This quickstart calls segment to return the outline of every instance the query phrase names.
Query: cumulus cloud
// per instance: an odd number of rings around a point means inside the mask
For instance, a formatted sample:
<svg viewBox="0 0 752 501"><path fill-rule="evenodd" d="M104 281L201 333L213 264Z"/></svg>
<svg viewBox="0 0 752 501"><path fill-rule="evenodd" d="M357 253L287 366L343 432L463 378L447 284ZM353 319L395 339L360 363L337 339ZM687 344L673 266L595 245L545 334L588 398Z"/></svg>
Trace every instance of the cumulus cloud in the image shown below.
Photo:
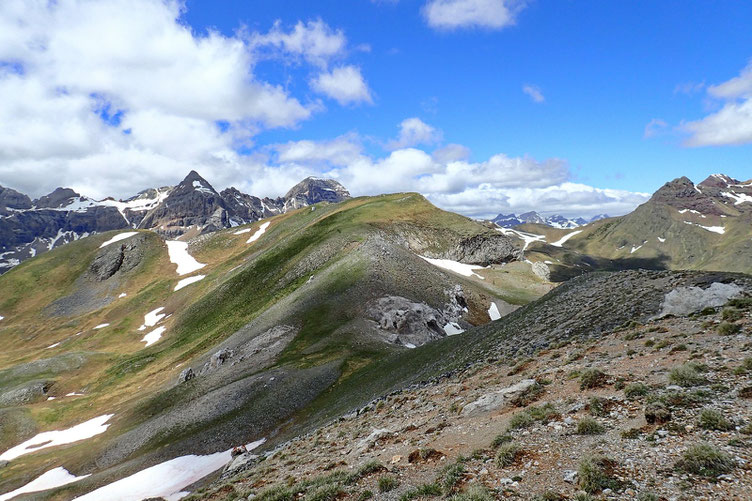
<svg viewBox="0 0 752 501"><path fill-rule="evenodd" d="M0 2L0 126L0 180L35 195L54 187L46 184L63 178L67 184L86 188L93 197L111 193L120 185L132 188L141 177L156 182L174 182L175 175L195 166L221 173L233 170L226 166L238 158L233 146L268 128L291 127L311 117L318 105L302 103L283 88L254 77L255 54L239 36L225 36L214 31L199 36L181 22L183 3L176 0L62 0L58 2L11 0ZM305 52L325 56L333 51L325 48ZM324 30L317 23L312 30Z"/></svg>
<svg viewBox="0 0 752 501"><path fill-rule="evenodd" d="M361 102L372 103L371 92L362 75L360 68L352 65L345 65L334 68L332 71L324 71L317 76L311 81L311 85L314 90L335 100L342 105L356 104Z"/></svg>
<svg viewBox="0 0 752 501"><path fill-rule="evenodd" d="M333 29L319 19L305 23L300 21L288 31L285 30L280 21L276 21L268 33L253 33L248 38L250 47L267 56L287 59L290 54L300 57L317 66L326 67L330 60L344 55L347 45L347 39L342 31Z"/></svg>
<svg viewBox="0 0 752 501"><path fill-rule="evenodd" d="M442 138L442 133L431 125L427 124L418 118L408 118L402 121L399 126L400 131L397 138L387 143L387 149L394 150L411 146L424 145L430 145L440 142Z"/></svg>
<svg viewBox="0 0 752 501"><path fill-rule="evenodd" d="M529 96L532 101L536 103L542 103L546 100L539 87L527 84L522 87L522 92Z"/></svg>
<svg viewBox="0 0 752 501"><path fill-rule="evenodd" d="M708 146L733 145L752 143L752 61L740 73L740 75L720 84L709 86L706 93L712 98L723 100L722 107L717 111L699 120L685 123L680 127L690 135L684 144L691 147Z"/></svg>
<svg viewBox="0 0 752 501"><path fill-rule="evenodd" d="M530 157L511 157L501 154L494 155L484 161L470 163L468 148L453 143L430 154L418 148L405 147L392 151L384 157L376 157L366 154L357 135L350 134L328 141L296 141L273 146L272 160L304 176L313 175L332 177L340 181L356 196L403 191L413 191L421 193L438 206L473 217L490 218L501 212L524 212L530 210L561 213L570 216L589 216L605 212L616 215L628 212L649 198L649 194L635 193L621 190L601 189L573 182L567 162L560 159L536 160Z"/></svg>
<svg viewBox="0 0 752 501"><path fill-rule="evenodd" d="M516 16L525 6L525 2L521 0L429 0L424 6L422 10L423 15L428 25L436 29L451 30L462 28L476 28L499 29L509 25L514 24Z"/></svg>

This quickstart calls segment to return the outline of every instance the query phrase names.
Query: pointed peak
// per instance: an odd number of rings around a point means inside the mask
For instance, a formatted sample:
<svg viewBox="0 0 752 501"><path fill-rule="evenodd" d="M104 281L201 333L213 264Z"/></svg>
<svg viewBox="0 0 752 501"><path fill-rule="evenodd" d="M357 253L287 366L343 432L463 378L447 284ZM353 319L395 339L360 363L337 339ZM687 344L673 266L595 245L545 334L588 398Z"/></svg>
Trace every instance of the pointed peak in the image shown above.
<svg viewBox="0 0 752 501"><path fill-rule="evenodd" d="M195 190L212 194L218 194L210 183L194 170L191 170L189 173L178 186L181 188L180 192L191 190Z"/></svg>
<svg viewBox="0 0 752 501"><path fill-rule="evenodd" d="M41 208L57 208L67 206L76 198L80 198L82 196L70 188L58 187L52 192L34 201L34 205Z"/></svg>
<svg viewBox="0 0 752 501"><path fill-rule="evenodd" d="M710 176L697 185L702 186L720 188L726 188L732 185L741 184L738 180L732 178L724 174L711 174Z"/></svg>

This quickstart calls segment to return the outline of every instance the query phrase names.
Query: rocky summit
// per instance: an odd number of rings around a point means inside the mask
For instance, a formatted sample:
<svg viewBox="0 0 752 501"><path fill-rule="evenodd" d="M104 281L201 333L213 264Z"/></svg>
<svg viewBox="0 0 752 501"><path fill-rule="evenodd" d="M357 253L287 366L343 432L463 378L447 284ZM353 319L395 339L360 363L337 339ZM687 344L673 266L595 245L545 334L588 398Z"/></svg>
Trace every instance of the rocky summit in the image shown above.
<svg viewBox="0 0 752 501"><path fill-rule="evenodd" d="M244 224L302 207L322 202L336 203L351 197L346 189L334 180L308 178L292 188L286 196L274 199L251 196L231 187L218 193L211 184L192 170L178 185L171 187L149 188L126 200L116 200L109 198L99 201L85 197L68 188L58 188L51 193L33 201L28 197L12 189L0 186L0 274L29 258L88 235L124 228L149 229L171 239L187 233L193 236Z"/></svg>

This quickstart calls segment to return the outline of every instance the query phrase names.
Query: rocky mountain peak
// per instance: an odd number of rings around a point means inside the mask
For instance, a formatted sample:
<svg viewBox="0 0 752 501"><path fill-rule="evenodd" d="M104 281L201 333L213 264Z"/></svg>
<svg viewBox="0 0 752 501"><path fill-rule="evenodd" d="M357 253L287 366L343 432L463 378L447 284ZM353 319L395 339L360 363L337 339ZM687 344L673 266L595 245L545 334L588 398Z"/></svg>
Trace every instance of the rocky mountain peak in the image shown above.
<svg viewBox="0 0 752 501"><path fill-rule="evenodd" d="M733 185L737 185L741 182L724 174L711 174L710 176L697 185L703 187L723 188L727 188Z"/></svg>
<svg viewBox="0 0 752 501"><path fill-rule="evenodd" d="M337 203L347 199L351 198L350 193L338 182L332 179L325 179L313 177L308 177L289 190L285 196L285 206L288 208L297 208L321 202Z"/></svg>
<svg viewBox="0 0 752 501"><path fill-rule="evenodd" d="M60 208L71 204L76 198L80 197L80 194L69 188L58 187L52 192L34 201L34 205L40 208Z"/></svg>
<svg viewBox="0 0 752 501"><path fill-rule="evenodd" d="M17 209L19 210L28 209L32 207L31 199L27 196L10 188L0 186L0 215L4 215L10 212L8 209Z"/></svg>

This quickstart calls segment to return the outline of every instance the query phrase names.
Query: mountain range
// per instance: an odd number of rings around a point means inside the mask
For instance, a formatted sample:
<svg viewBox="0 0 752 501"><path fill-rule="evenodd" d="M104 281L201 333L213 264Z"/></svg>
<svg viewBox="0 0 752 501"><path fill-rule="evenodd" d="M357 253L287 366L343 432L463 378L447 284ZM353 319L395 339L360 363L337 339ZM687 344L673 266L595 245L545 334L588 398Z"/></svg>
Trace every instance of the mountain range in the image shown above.
<svg viewBox="0 0 752 501"><path fill-rule="evenodd" d="M176 187L145 192L128 201L92 201L63 189L33 202L15 192L3 190L3 220L70 222L80 215L119 219L120 227L61 244L20 263L0 277L0 496L2 500L26 493L32 499L178 499L190 492L194 499L359 499L380 490L408 498L454 494L493 481L500 495L537 495L544 486L575 496L575 486L635 499L636 491L664 485L669 498L680 488L650 468L629 484L584 485L569 471L574 460L560 449L620 454L620 478L647 463L638 454L670 454L658 445L696 436L726 450L741 436L730 428L714 436L707 430L647 422L656 406L724 403L743 388L747 373L737 373L752 306L752 184L714 175L696 186L685 177L669 182L632 213L565 229L532 222L509 228L440 210L416 192L350 198L345 189L327 180L307 179L280 199L257 199L228 188L220 193L194 172ZM661 385L672 365L696 359L713 368L712 383L677 398ZM514 469L488 451L467 449L482 439L489 443L514 419L521 420L493 448L512 440L526 445ZM582 420L591 408L609 431L608 442L575 433L574 416ZM642 383L656 399L630 400L622 391L626 385ZM638 427L639 448L623 436ZM531 440L559 455L539 455ZM535 475L536 461L545 463L551 472ZM688 414L674 410L677 422Z"/></svg>
<svg viewBox="0 0 752 501"><path fill-rule="evenodd" d="M602 214L596 215L587 220L581 217L569 218L556 214L549 216L543 216L533 210L519 215L513 214L499 214L490 221L503 228L510 228L524 224L540 224L562 229L572 228L576 228L598 220L608 218L608 214Z"/></svg>
<svg viewBox="0 0 752 501"><path fill-rule="evenodd" d="M272 199L247 195L234 188L228 188L219 193L195 171L191 171L177 186L146 189L125 200L106 199L97 201L86 197L68 188L58 188L49 194L34 200L12 189L0 186L0 273L29 258L88 235L127 228L152 230L166 237L193 236L248 223L305 206L321 202L338 203L350 197L348 191L339 183L331 179L307 178L289 190L285 196Z"/></svg>

